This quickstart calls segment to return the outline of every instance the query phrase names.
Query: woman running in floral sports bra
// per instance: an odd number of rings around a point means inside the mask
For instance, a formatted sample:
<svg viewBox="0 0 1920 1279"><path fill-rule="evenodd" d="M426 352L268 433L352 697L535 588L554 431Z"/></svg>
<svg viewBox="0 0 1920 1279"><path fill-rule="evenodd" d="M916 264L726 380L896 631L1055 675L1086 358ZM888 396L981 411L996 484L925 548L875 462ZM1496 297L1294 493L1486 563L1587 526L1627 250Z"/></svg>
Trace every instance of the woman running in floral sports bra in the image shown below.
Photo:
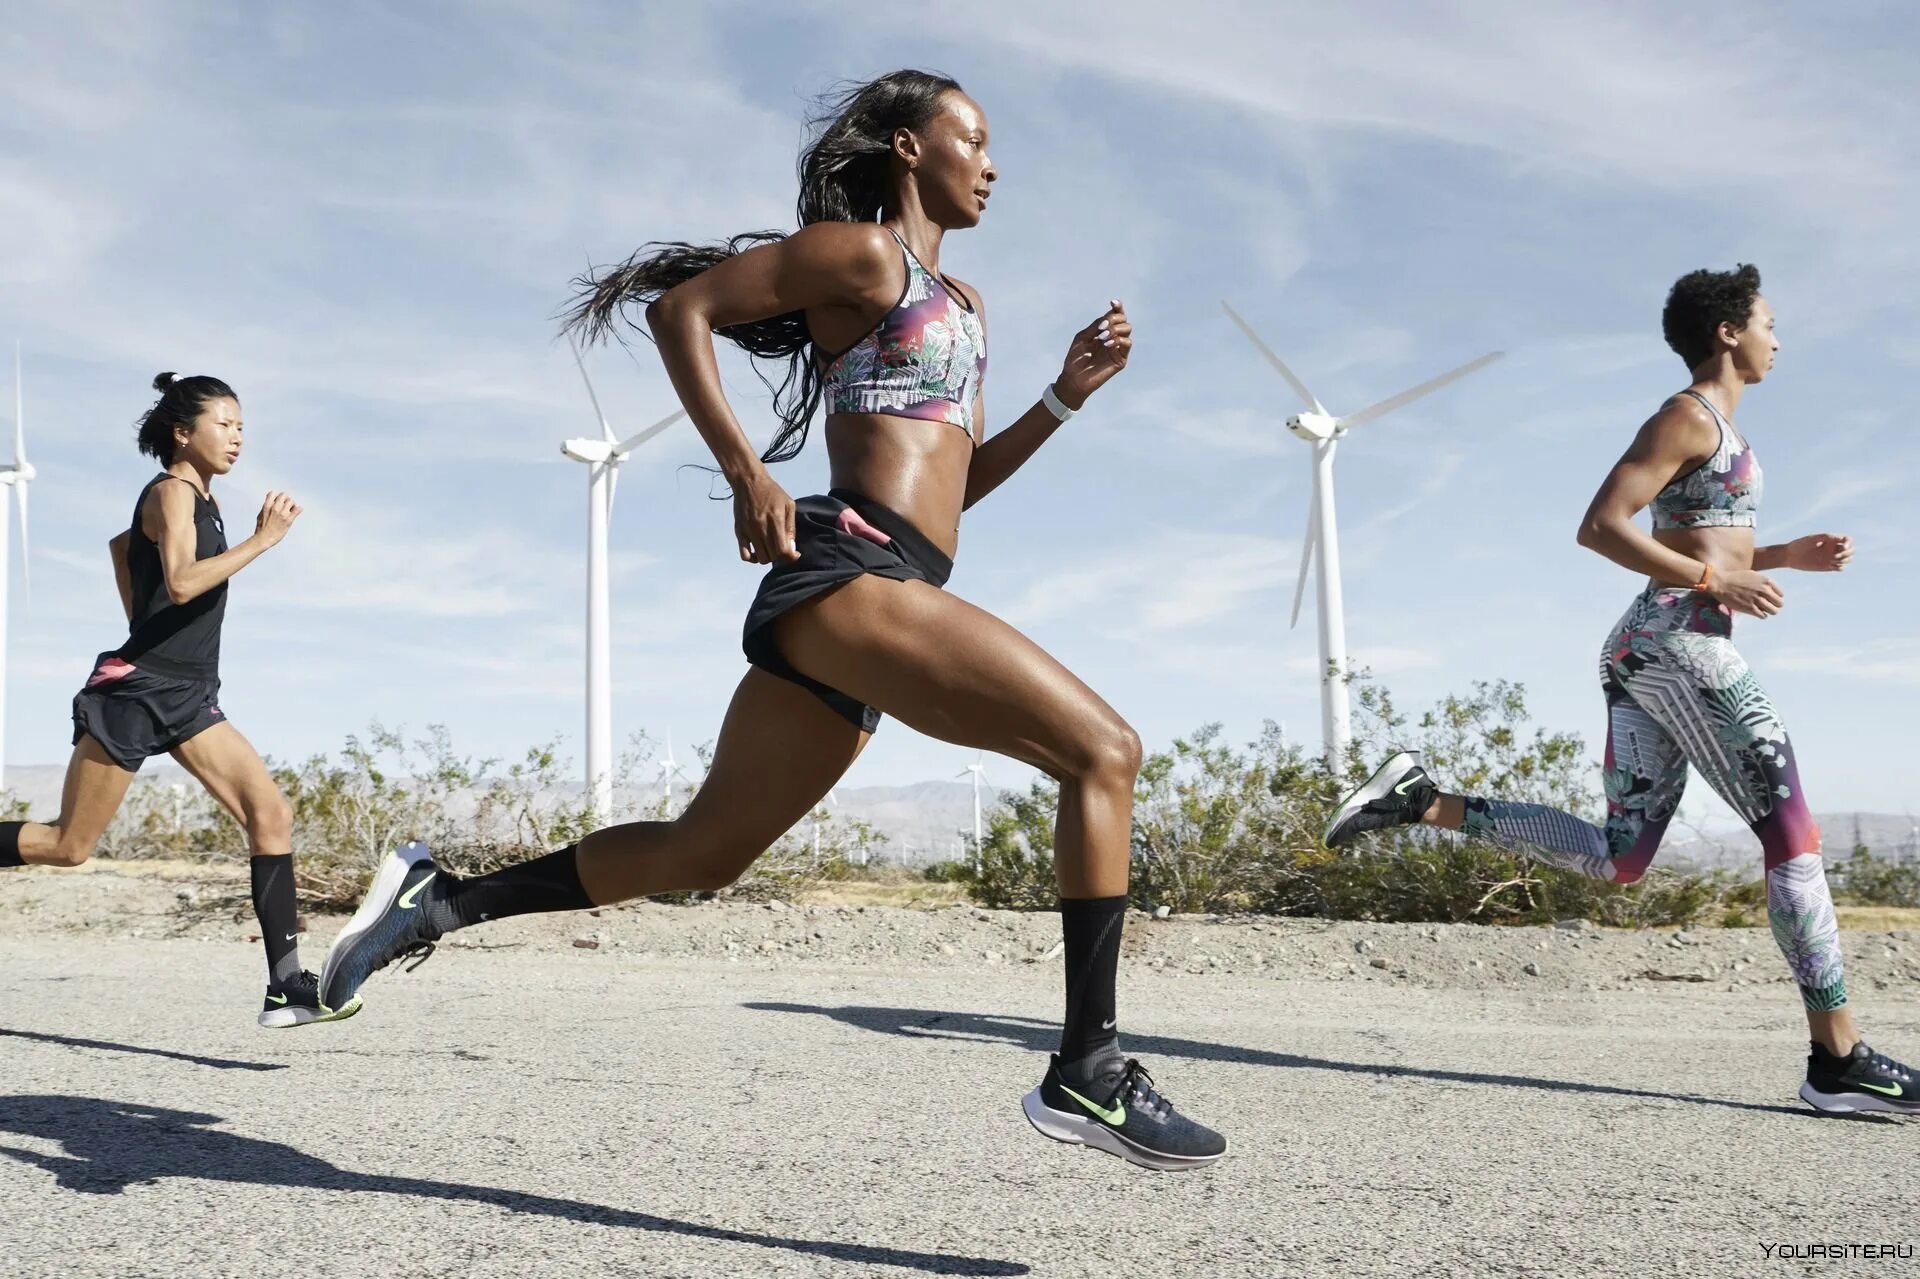
<svg viewBox="0 0 1920 1279"><path fill-rule="evenodd" d="M1731 420L1746 387L1764 379L1779 347L1757 268L1745 264L1731 272L1695 271L1673 285L1662 319L1666 340L1692 371L1692 384L1661 407L1607 477L1580 524L1579 543L1650 579L1604 641L1599 672L1610 719L1603 774L1608 816L1601 827L1547 806L1441 793L1411 753L1397 753L1337 809L1324 838L1334 848L1372 830L1415 822L1469 832L1560 868L1623 884L1644 876L1678 807L1690 764L1750 826L1763 848L1770 925L1801 992L1812 1041L1801 1098L1824 1113L1920 1113L1920 1073L1868 1048L1855 1031L1847 1002L1840 937L1821 857L1821 836L1803 792L1783 721L1731 640L1734 613L1769 618L1784 602L1767 570L1839 571L1853 555L1848 537L1816 533L1779 545L1755 546L1762 476L1753 451ZM1653 510L1651 535L1633 522L1645 506Z"/></svg>
<svg viewBox="0 0 1920 1279"><path fill-rule="evenodd" d="M598 339L639 305L677 392L733 489L735 539L741 560L771 566L747 615L743 644L750 666L726 714L707 779L677 820L616 825L542 858L464 882L437 868L419 844L391 856L328 959L321 988L337 1007L378 967L428 948L443 932L506 915L587 908L671 891L721 889L818 804L865 746L884 713L944 741L1018 758L1058 780L1061 787L1054 847L1064 936L1066 1007L1060 1047L1023 1109L1043 1135L1108 1151L1148 1168L1195 1168L1225 1154L1225 1139L1178 1113L1117 1040L1115 981L1126 904L1133 793L1142 747L1128 722L1056 660L1006 623L946 592L961 514L1003 483L1128 360L1132 327L1118 301L1073 337L1060 374L1009 427L988 436L982 396L987 332L979 294L940 271L944 234L978 225L995 179L983 110L949 78L903 70L854 89L836 101L802 157L798 232L744 234L723 245L653 244L587 286L568 327ZM757 456L725 398L713 350L716 332L759 358L789 361L775 400L783 422L766 453ZM798 453L822 401L832 489L793 501L765 468Z"/></svg>

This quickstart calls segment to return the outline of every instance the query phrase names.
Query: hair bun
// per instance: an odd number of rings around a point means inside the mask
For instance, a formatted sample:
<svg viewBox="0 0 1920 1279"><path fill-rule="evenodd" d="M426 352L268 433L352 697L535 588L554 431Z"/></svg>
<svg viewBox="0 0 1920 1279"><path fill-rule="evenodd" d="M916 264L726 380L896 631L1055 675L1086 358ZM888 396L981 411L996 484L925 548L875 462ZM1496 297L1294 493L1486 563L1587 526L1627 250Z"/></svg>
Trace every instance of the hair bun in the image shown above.
<svg viewBox="0 0 1920 1279"><path fill-rule="evenodd" d="M153 389L165 393L176 381L174 372L168 371L156 375L152 382Z"/></svg>

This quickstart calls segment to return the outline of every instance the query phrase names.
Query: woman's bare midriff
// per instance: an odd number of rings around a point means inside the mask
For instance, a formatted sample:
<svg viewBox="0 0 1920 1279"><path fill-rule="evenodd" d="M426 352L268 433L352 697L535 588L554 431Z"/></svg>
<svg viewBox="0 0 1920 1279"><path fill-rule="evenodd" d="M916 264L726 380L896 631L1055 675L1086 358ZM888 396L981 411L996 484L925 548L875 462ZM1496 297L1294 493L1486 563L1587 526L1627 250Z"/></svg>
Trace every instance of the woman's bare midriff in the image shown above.
<svg viewBox="0 0 1920 1279"><path fill-rule="evenodd" d="M886 415L841 413L828 416L825 429L832 487L855 491L903 516L950 558L955 554L974 444L968 432L949 423Z"/></svg>
<svg viewBox="0 0 1920 1279"><path fill-rule="evenodd" d="M1662 529L1653 531L1653 538L1662 545L1703 563L1711 565L1715 575L1751 569L1754 560L1755 532L1752 527L1706 527L1687 529ZM1656 587L1674 585L1649 578L1649 586Z"/></svg>

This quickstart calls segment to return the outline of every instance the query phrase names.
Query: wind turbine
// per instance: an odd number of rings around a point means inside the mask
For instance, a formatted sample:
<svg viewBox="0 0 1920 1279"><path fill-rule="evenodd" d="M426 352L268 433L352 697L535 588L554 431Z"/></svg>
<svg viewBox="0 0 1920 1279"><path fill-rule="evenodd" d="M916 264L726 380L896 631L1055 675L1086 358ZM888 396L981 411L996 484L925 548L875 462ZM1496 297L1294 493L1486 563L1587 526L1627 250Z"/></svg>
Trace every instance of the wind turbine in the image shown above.
<svg viewBox="0 0 1920 1279"><path fill-rule="evenodd" d="M976 866L979 862L983 840L981 788L985 773L984 749L974 762L966 766L956 777L972 775L973 805L973 854Z"/></svg>
<svg viewBox="0 0 1920 1279"><path fill-rule="evenodd" d="M662 803L670 804L673 792L673 782L676 777L683 781L687 780L673 755L672 739L670 730L667 736L666 754L658 765L662 788Z"/></svg>
<svg viewBox="0 0 1920 1279"><path fill-rule="evenodd" d="M813 854L817 864L820 853L821 843L819 815L825 805L825 804L815 806L810 815ZM837 788L830 787L825 798L826 803L838 808ZM861 864L865 865L864 850Z"/></svg>
<svg viewBox="0 0 1920 1279"><path fill-rule="evenodd" d="M20 349L16 341L15 359L14 460L11 466L0 467L0 786L4 786L4 751L8 594L11 563L9 541L10 523L8 505L17 496L22 559L23 586L30 595L30 564L28 534L28 485L38 474L27 458L24 439L24 417Z"/></svg>
<svg viewBox="0 0 1920 1279"><path fill-rule="evenodd" d="M617 440L599 404L579 348L568 339L600 428L600 438L574 438L561 443L563 455L588 465L587 646L586 675L586 781L596 824L604 824L612 814L612 752L609 594L607 533L617 482L617 470L631 452L686 415L680 409L626 440Z"/></svg>
<svg viewBox="0 0 1920 1279"><path fill-rule="evenodd" d="M1289 626L1297 626L1310 562L1316 574L1323 742L1328 769L1339 770L1351 737L1346 646L1334 500L1333 463L1338 443L1355 427L1377 419L1499 359L1504 352L1492 352L1419 385L1346 416L1334 416L1224 299L1222 308L1309 409L1287 419L1287 429L1312 446L1312 498Z"/></svg>

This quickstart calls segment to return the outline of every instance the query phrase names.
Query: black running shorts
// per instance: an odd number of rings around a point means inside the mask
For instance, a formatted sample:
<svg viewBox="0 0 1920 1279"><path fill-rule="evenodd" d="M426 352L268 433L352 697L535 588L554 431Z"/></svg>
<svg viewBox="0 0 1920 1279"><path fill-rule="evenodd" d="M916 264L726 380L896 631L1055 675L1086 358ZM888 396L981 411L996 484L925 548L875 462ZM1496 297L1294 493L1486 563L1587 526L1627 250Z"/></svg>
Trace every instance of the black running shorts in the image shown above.
<svg viewBox="0 0 1920 1279"><path fill-rule="evenodd" d="M128 771L137 771L147 757L165 753L225 719L217 703L219 679L169 676L128 662L115 653L101 654L84 688L73 698L74 744L91 735L114 762Z"/></svg>
<svg viewBox="0 0 1920 1279"><path fill-rule="evenodd" d="M870 733L878 727L881 712L792 669L776 648L772 623L787 610L867 573L898 580L918 580L942 588L952 572L952 561L905 518L882 505L850 491L836 489L825 495L796 500L797 560L776 562L762 581L745 621L743 647L750 664L804 687L861 730Z"/></svg>

